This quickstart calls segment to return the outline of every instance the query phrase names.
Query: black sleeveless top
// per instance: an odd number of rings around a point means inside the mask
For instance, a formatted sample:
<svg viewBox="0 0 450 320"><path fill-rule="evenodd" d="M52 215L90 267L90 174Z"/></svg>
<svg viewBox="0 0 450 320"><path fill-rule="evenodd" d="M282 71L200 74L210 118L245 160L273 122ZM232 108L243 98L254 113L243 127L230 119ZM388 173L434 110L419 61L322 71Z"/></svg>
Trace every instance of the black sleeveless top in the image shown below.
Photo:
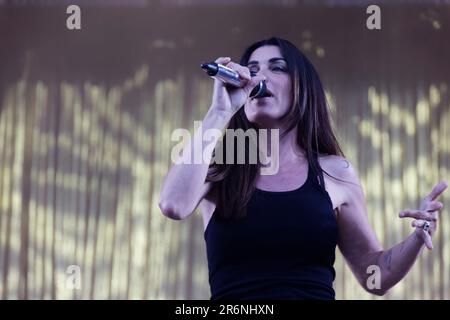
<svg viewBox="0 0 450 320"><path fill-rule="evenodd" d="M273 192L256 189L247 207L247 216L241 219L224 219L214 212L208 224L204 234L206 245L209 273L209 281L211 292L211 300L226 299L335 299L335 293L332 286L335 276L334 265L338 231L331 200L324 186L323 172L316 177L310 164L307 179L302 186L295 190L282 192Z"/></svg>

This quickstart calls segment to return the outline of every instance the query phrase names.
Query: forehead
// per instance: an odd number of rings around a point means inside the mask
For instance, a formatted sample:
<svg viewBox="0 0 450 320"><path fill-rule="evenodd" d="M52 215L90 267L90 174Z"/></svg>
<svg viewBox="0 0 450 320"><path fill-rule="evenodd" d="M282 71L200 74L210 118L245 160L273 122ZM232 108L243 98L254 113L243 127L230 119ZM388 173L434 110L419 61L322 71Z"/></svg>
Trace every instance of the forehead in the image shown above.
<svg viewBox="0 0 450 320"><path fill-rule="evenodd" d="M262 62L266 62L270 59L276 57L283 57L280 50L278 46L271 45L268 45L260 47L251 53L249 60L250 61L255 61L260 63Z"/></svg>

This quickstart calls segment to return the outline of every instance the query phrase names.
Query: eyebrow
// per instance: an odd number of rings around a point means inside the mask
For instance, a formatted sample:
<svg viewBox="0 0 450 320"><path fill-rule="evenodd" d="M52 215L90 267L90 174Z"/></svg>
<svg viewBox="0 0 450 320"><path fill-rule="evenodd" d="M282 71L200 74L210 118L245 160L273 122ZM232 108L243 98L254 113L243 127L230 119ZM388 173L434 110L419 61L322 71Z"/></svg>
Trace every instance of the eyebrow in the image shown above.
<svg viewBox="0 0 450 320"><path fill-rule="evenodd" d="M279 57L275 57L268 60L269 63L273 63L278 61L282 61L286 62L284 58ZM250 61L247 63L247 67L249 65L259 64L259 62L257 61Z"/></svg>

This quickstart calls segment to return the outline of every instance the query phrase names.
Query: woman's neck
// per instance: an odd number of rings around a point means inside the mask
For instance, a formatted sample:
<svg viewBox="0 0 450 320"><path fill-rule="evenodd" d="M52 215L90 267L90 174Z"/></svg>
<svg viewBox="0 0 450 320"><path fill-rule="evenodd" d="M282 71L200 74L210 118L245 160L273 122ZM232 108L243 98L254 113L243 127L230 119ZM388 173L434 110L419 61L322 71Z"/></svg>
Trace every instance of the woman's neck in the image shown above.
<svg viewBox="0 0 450 320"><path fill-rule="evenodd" d="M297 139L297 126L291 130L283 136L277 135L272 135L270 132L271 129L268 130L267 139L267 146L266 150L261 150L265 156L270 157L272 156L271 151L274 150L278 150L278 157L280 165L287 163L297 162L301 161L302 162L306 160L306 156L304 150L298 146ZM278 148L272 148L274 143L278 143Z"/></svg>

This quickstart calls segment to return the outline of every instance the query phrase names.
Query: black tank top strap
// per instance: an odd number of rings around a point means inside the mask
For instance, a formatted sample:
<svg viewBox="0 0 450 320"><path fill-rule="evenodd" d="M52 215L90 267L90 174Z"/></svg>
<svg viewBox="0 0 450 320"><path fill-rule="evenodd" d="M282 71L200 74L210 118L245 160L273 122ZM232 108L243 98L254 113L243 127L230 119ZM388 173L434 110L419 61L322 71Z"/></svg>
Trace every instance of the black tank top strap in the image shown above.
<svg viewBox="0 0 450 320"><path fill-rule="evenodd" d="M325 189L325 184L324 180L323 171L320 167L319 169L319 176L318 174L319 178L321 187Z"/></svg>
<svg viewBox="0 0 450 320"><path fill-rule="evenodd" d="M318 167L315 169L310 163L309 167L309 171L310 170L314 173L312 174L313 178L313 181L320 189L325 190L325 184L324 179L323 172L322 168ZM315 160L318 165L319 163L317 156L315 156Z"/></svg>

